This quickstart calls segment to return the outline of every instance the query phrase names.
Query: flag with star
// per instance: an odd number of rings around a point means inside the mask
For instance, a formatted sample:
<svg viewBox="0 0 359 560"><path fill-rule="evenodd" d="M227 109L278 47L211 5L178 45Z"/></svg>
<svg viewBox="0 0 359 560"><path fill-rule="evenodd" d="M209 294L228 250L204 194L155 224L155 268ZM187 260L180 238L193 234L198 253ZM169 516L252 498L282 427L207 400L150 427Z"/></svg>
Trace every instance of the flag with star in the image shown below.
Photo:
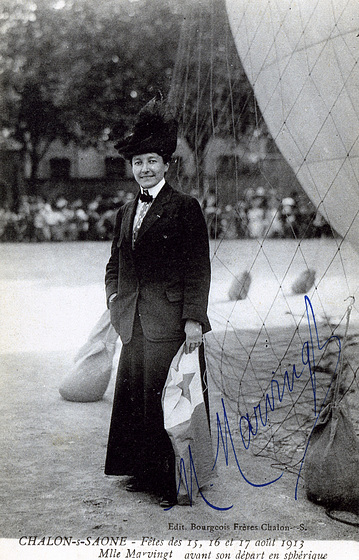
<svg viewBox="0 0 359 560"><path fill-rule="evenodd" d="M194 494L214 477L213 466L214 462L208 418L203 395L198 348L191 353L185 354L183 344L172 361L162 395L162 404L164 416L164 426L171 440L176 459L176 478L178 497L179 502L188 496L191 501Z"/></svg>

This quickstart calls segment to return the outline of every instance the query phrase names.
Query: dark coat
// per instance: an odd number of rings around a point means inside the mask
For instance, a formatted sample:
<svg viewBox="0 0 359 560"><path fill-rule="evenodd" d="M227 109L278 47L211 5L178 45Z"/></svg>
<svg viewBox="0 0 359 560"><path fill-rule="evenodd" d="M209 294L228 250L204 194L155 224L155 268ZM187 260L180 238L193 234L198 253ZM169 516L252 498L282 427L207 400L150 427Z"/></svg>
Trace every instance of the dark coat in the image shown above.
<svg viewBox="0 0 359 560"><path fill-rule="evenodd" d="M147 212L139 231L134 250L132 246L132 232L138 197L120 208L116 220L114 238L105 278L107 299L116 291L118 296L109 304L111 315L111 322L125 345L131 340L135 315L137 305L144 334L147 339L153 341L175 340L184 338L184 327L186 319L191 319L202 323L204 333L211 329L207 314L208 297L210 284L210 265L208 235L205 221L199 204L196 199L174 189L166 183Z"/></svg>

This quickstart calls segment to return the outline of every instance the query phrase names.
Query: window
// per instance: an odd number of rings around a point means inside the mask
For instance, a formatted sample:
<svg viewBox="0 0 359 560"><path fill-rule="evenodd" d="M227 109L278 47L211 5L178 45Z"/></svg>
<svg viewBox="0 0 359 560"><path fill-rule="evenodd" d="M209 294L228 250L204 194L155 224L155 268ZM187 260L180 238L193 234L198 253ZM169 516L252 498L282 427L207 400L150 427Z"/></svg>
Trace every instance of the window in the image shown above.
<svg viewBox="0 0 359 560"><path fill-rule="evenodd" d="M50 174L52 178L68 179L70 176L71 161L67 158L51 158L50 161Z"/></svg>
<svg viewBox="0 0 359 560"><path fill-rule="evenodd" d="M126 173L126 169L125 160L120 157L105 157L105 171L106 177L114 178L117 177L117 178L124 177Z"/></svg>

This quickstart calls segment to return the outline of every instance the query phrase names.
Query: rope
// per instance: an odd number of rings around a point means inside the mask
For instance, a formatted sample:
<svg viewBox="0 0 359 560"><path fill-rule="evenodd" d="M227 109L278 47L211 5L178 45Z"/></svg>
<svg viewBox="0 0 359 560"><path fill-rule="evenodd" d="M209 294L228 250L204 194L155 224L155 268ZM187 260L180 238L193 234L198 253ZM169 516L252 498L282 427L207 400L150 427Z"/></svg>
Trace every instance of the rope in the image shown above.
<svg viewBox="0 0 359 560"><path fill-rule="evenodd" d="M273 285L272 300L265 306L259 306L257 287L252 285L245 301L222 301L223 305L215 305L210 309L211 315L221 326L221 331L213 333L205 347L212 381L222 393L231 412L237 416L250 413L252 404L261 401L269 391L272 379L281 379L284 371L297 362L299 350L306 340L307 320L304 307L296 313L293 304L293 297L285 287L300 260L306 270L320 266L321 270L308 294L318 308L317 318L322 333L326 327L325 337L341 332L345 323L344 342L338 376L342 376L344 365L344 349L349 350L349 318L351 310L355 308L355 296L359 286L350 286L351 277L347 271L344 239L339 239L332 228L333 252L323 261L326 240L316 241L315 251L308 252L309 243L292 228L292 250L287 253L287 261L278 268L278 260L273 262L273 242L281 246L280 241L270 239L267 230L262 239L247 239L238 243L237 248L228 258L227 234L233 230L236 217L234 211L222 228L221 237L216 233L212 248L212 263L223 272L223 287L228 278L237 278L239 262L256 282L257 269L265 266ZM170 96L178 111L183 136L187 138L191 131L195 132L194 154L197 171L194 180L198 189L203 187L198 179L203 172L203 153L199 153L206 138L226 143L227 139L219 131L226 130L236 149L231 152L234 158L232 199L237 203L243 200L244 193L241 189L250 189L261 183L269 189L276 188L276 176L268 174L264 161L256 166L257 172L243 176L241 168L248 152L251 132L242 128L249 114L255 131L266 136L266 126L236 53L227 21L219 20L221 13L215 0L209 0L208 12L197 10L198 6L191 5L182 30ZM252 447L254 453L273 458L273 466L296 471L314 417L309 403L311 387L309 378L281 404L281 415L271 420L262 436L258 436ZM333 269L340 278L340 286L354 296L346 312L335 318L328 313L326 281ZM329 348L316 365L317 369L318 395L325 395L331 380L329 359L336 351ZM277 313L278 305L290 320L288 329L272 329L271 318ZM211 179L216 202L222 198L221 185L224 181L216 170ZM357 390L356 365L351 365L351 355L345 355L350 376L349 386ZM308 72L313 71L325 47L325 43L317 45L316 53L311 60L307 57ZM285 111L282 105L283 123L291 116L303 89L295 93L290 107ZM320 210L342 169L340 164L318 204ZM310 10L310 15L304 22L304 14L300 11L304 34L320 0L315 0ZM292 61L289 56L282 67L277 69L279 88L281 78ZM244 312L248 317L247 329L238 328L236 321ZM265 21L274 5L269 0L260 17ZM273 49L278 49L279 33L273 35ZM217 232L221 220L216 213L213 226ZM299 147L293 130L288 130L291 140ZM303 154L299 173L312 146ZM267 347L264 361L262 344L265 339ZM347 81L343 78L340 93L347 87ZM250 44L246 55L249 59L252 55ZM329 113L335 106L335 99L328 108ZM281 19L285 30L286 12ZM298 34L296 47L303 38ZM282 194L279 190L276 195L279 201ZM338 21L344 12L345 6L338 16ZM242 153L237 146L245 146ZM271 223L277 218L273 212ZM263 69L268 61L263 60ZM221 33L215 31L220 27Z"/></svg>
<svg viewBox="0 0 359 560"><path fill-rule="evenodd" d="M334 389L332 405L335 407L338 405L338 400L340 388L344 381L343 377L345 352L347 343L349 323L350 323L350 317L354 303L355 303L355 298L351 295L351 303L348 305L346 313L346 322L344 335L343 339L342 348L340 359L339 368L336 377Z"/></svg>

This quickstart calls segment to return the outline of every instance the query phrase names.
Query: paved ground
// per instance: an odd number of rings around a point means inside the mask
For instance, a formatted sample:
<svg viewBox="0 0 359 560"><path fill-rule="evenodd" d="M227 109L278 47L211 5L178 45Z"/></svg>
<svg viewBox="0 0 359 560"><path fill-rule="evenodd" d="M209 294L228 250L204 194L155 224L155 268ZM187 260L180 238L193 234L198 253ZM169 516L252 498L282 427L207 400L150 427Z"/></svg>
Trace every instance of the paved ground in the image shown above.
<svg viewBox="0 0 359 560"><path fill-rule="evenodd" d="M231 452L227 466L221 447L218 462L218 477L206 496L216 508L232 507L226 511L212 508L199 497L191 507L176 507L168 512L162 511L150 495L125 493L122 480L103 476L103 470L114 380L114 375L103 400L95 403L70 403L59 397L58 386L72 366L73 356L104 309L102 279L109 248L107 243L40 245L0 245L2 309L6 311L0 328L1 358L2 474L0 483L1 495L5 497L1 512L1 537L18 538L23 535L70 535L77 537L127 534L133 538L159 533L162 537L174 535L170 523L178 523L185 527L176 533L191 538L251 538L284 537L314 539L357 539L357 529L328 518L323 509L307 501L301 477L296 501L295 496L300 451L304 446L306 423L311 416L308 393L298 405L307 418L301 425L296 408L285 424L281 410L274 414L271 430L263 433L247 452L239 440L237 414L258 402L271 375L285 356L288 364L301 360L301 348L311 334L305 316L295 339L292 325L305 310L303 296L290 296L290 282L302 269L293 243L275 242L256 258L258 243L231 241L219 246L213 244L213 280L211 296L211 316L215 331L207 339L212 416L224 412L220 399L224 397L236 452L244 475L253 482L260 483L284 475L274 484L259 489L245 481ZM358 258L348 250L344 257L345 275L341 274L338 264L328 268L334 245L328 242L319 247L309 243L305 252L306 263L317 265L319 288L312 298L321 337L328 335L328 316L331 324L344 315L347 305L345 296L356 292L358 285ZM233 273L243 270L254 260L249 300L235 304L228 301L227 294ZM346 359L352 364L358 363L358 317L354 308ZM354 420L358 420L358 386L354 381L349 394ZM325 387L327 377L322 372L319 383ZM214 449L217 445L217 429L213 427ZM268 303L274 293L279 293L274 305ZM278 292L278 279L284 277L284 285ZM290 431L290 437L284 438L279 429ZM343 319L338 333L344 334ZM265 317L265 330L259 330ZM222 527L211 531L210 525ZM248 367L248 354L253 361ZM275 438L272 433L279 427Z"/></svg>

